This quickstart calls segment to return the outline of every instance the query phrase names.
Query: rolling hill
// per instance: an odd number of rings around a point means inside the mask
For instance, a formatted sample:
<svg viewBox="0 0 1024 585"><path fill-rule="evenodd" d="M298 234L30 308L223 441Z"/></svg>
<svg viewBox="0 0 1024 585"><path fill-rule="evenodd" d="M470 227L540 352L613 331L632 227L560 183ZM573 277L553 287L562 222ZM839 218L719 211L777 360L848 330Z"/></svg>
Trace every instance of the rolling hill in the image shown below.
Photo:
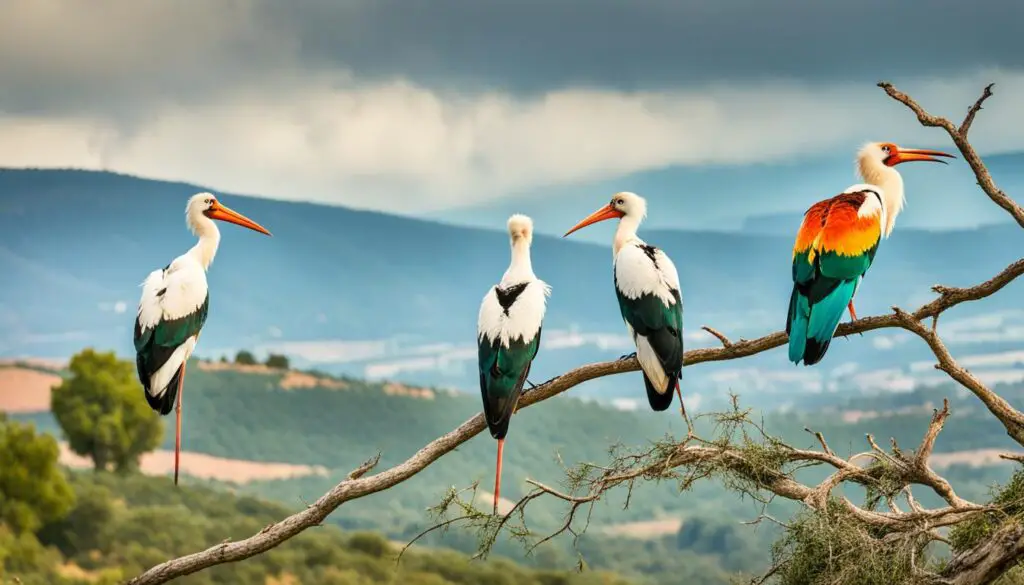
<svg viewBox="0 0 1024 585"><path fill-rule="evenodd" d="M212 357L244 347L288 353L295 363L340 373L448 386L475 393L475 319L480 298L508 266L508 248L501 221L491 231L336 207L221 194L225 203L262 222L275 234L271 239L226 225L221 249L210 272L212 311L198 352ZM192 245L181 215L186 198L203 187L96 172L53 170L0 170L0 291L0 356L66 356L85 345L129 353L133 312L143 277ZM790 238L768 234L648 230L641 234L670 253L681 270L689 348L714 342L698 328L707 323L733 337L761 335L781 328L789 292ZM630 351L611 289L608 245L538 235L533 246L535 270L554 287L545 328L545 344L534 368L536 382L582 362L613 358ZM997 225L971 230L939 232L900 230L886 242L858 298L858 312L865 315L926 300L932 284L966 285L987 277L1018 256L1024 236L1016 227ZM897 378L913 374L905 364L929 358L926 348L880 332L836 345L820 368L793 370L778 351L738 364L713 364L685 371L691 394L714 404L730 389L747 390L757 405L780 406L823 388L887 389L888 377L876 385L877 372L894 371ZM959 308L942 325L987 335L965 335L957 353L984 354L1013 349L1019 341L1021 283L1016 284L982 307ZM579 389L582 395L636 398L638 379L625 382L594 381ZM612 227L595 226L592 236L608 241ZM524 202L521 211L532 214L541 208ZM850 368L866 376L859 382L848 375ZM981 315L988 321L956 321Z"/></svg>
<svg viewBox="0 0 1024 585"><path fill-rule="evenodd" d="M303 374L318 379L317 385L294 385L295 372L268 371L194 362L190 369L183 446L190 452L253 462L287 462L325 467L327 473L288 479L226 483L186 477L185 485L210 485L280 501L291 508L316 498L368 457L381 453L381 469L398 463L480 410L478 398L427 388L398 390L394 385ZM717 576L722 569L756 571L767 565L766 551L774 533L740 525L762 513L757 502L744 501L712 479L698 483L682 494L676 482L644 483L633 488L627 508L625 489L616 490L589 512L587 536L575 545L592 566L659 577L659 582L674 583L683 569L706 578L694 583L728 583ZM954 414L939 437L932 463L951 481L963 498L984 499L991 482L1007 480L1013 465L989 456L997 451L1012 450L1015 445L974 399L947 386L895 396L866 398L834 396L830 407L785 413L766 413L763 422L768 432L796 446L812 447L815 441L803 428L823 432L836 452L844 456L863 450L865 432L906 445L916 444L931 418L931 404L949 396ZM527 493L527 477L551 485L563 485L566 465L607 462L610 445L641 449L669 434L677 437L686 431L677 413L622 412L569 393L517 413L505 452L504 494L513 500ZM377 530L396 540L407 541L433 523L427 509L437 504L450 488L463 489L480 481L483 504L493 471L494 442L485 432L448 454L407 483L341 507L329 520L348 530ZM565 509L556 499L535 500L529 511L530 526L540 534L558 528ZM445 534L430 535L423 543L474 552L478 542L474 531L454 528ZM543 566L545 556L524 557L520 543L503 540L496 549L500 554ZM48 412L20 413L11 418L33 421L41 430L60 434ZM572 538L564 538L548 549L564 562L575 555ZM1024 385L997 388L1015 407L1024 407ZM789 517L796 505L783 501L773 503L770 512L777 518ZM799 472L804 481L819 481L828 470L813 468ZM693 539L693 531L702 525L719 536ZM699 433L711 437L713 420L698 420ZM927 506L939 502L923 490L917 495ZM173 445L173 429L166 425L164 447Z"/></svg>

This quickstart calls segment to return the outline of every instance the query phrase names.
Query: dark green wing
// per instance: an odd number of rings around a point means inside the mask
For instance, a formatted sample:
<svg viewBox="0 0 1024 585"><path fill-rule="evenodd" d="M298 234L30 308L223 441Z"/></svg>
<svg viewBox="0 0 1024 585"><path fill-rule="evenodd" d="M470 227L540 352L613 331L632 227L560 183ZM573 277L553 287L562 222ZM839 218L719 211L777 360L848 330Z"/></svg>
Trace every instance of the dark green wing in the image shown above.
<svg viewBox="0 0 1024 585"><path fill-rule="evenodd" d="M511 416L514 411L532 363L538 352L542 329L538 329L536 335L530 340L515 339L508 347L504 347L499 340L491 341L485 336L480 336L478 343L478 358L480 385L485 417L492 436L496 439L502 439L506 436Z"/></svg>
<svg viewBox="0 0 1024 585"><path fill-rule="evenodd" d="M171 391L161 393L161 389L154 389L149 386L153 375L168 362L175 350L191 337L198 336L206 320L209 306L209 292L202 303L195 311L177 319L160 320L155 327L143 328L137 315L134 328L134 344L137 354L136 362L139 378L144 387L146 396L152 408L166 414L170 412L176 393L176 384L172 383Z"/></svg>

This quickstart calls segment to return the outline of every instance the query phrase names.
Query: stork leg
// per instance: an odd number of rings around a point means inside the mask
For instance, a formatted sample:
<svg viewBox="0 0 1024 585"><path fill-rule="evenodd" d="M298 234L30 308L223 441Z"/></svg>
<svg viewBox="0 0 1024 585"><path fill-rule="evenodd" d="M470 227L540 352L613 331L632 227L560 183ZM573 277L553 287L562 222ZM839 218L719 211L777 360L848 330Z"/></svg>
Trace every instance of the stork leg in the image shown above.
<svg viewBox="0 0 1024 585"><path fill-rule="evenodd" d="M854 302L852 298L848 305L848 310L850 314L851 318L851 323L857 320L856 312L854 306ZM863 331L859 335L863 336Z"/></svg>
<svg viewBox="0 0 1024 585"><path fill-rule="evenodd" d="M496 471L493 499L493 512L496 516L498 512L498 504L500 497L500 484L502 469L504 439L497 439L497 446Z"/></svg>
<svg viewBox="0 0 1024 585"><path fill-rule="evenodd" d="M174 484L178 485L181 443L182 398L185 375L186 363L183 363L178 385L176 409L176 431L175 444L174 467Z"/></svg>
<svg viewBox="0 0 1024 585"><path fill-rule="evenodd" d="M692 424L686 412L679 381L676 380L675 388L680 404L680 408L681 414L688 428L688 433L690 437L694 436Z"/></svg>
<svg viewBox="0 0 1024 585"><path fill-rule="evenodd" d="M637 356L636 352L631 352L633 353L622 355L619 359L619 361L625 361L636 357Z"/></svg>

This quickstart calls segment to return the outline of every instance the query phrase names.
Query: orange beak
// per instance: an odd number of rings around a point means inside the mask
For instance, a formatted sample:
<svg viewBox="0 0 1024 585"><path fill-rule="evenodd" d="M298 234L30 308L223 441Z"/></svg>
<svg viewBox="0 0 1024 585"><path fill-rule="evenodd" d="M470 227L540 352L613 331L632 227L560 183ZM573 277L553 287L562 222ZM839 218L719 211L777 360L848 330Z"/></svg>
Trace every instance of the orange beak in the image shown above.
<svg viewBox="0 0 1024 585"><path fill-rule="evenodd" d="M214 203L207 213L209 218L228 222L271 236L271 233L259 224L223 205L219 201Z"/></svg>
<svg viewBox="0 0 1024 585"><path fill-rule="evenodd" d="M596 211L586 218L581 221L562 236L565 237L578 230L591 224L610 219L624 217L624 213L615 209L611 204L607 204Z"/></svg>
<svg viewBox="0 0 1024 585"><path fill-rule="evenodd" d="M935 162L947 164L944 160L937 159L936 157L957 158L954 156L944 152L926 149L898 149L886 159L885 163L889 166L894 166L905 162L914 161L922 161Z"/></svg>

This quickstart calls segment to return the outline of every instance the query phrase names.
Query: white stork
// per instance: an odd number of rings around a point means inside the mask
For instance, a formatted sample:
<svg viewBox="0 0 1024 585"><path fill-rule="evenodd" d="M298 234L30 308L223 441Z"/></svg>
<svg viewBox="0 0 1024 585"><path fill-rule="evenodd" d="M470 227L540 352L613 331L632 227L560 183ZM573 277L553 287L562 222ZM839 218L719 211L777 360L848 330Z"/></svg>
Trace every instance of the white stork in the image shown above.
<svg viewBox="0 0 1024 585"><path fill-rule="evenodd" d="M221 235L214 219L233 223L271 236L264 227L223 205L210 193L199 193L189 199L186 209L186 223L192 233L198 237L198 243L187 252L176 258L164 268L153 271L142 284L142 292L134 328L134 344L137 354L137 369L149 406L163 415L169 414L177 398L174 481L178 483L181 436L181 409L183 384L187 362L194 349L207 316L209 301L206 273L216 254Z"/></svg>
<svg viewBox="0 0 1024 585"><path fill-rule="evenodd" d="M494 510L496 513L500 494L500 483L504 440L532 363L538 351L547 298L550 294L550 287L534 275L530 256L533 228L532 220L528 216L516 214L510 217L507 224L511 245L511 262L498 285L490 287L483 300L478 315L478 361L481 393L485 418L491 435L498 441L494 495Z"/></svg>
<svg viewBox="0 0 1024 585"><path fill-rule="evenodd" d="M664 411L671 405L673 387L680 397L680 405L682 410L682 398L679 386L683 364L682 300L677 270L670 258L661 250L646 243L637 236L638 227L646 215L646 200L631 192L619 192L614 195L610 202L580 222L566 233L564 237L590 224L614 218L620 219L613 243L613 265L614 283L621 315L637 348L636 356L641 367L650 406L654 411Z"/></svg>

